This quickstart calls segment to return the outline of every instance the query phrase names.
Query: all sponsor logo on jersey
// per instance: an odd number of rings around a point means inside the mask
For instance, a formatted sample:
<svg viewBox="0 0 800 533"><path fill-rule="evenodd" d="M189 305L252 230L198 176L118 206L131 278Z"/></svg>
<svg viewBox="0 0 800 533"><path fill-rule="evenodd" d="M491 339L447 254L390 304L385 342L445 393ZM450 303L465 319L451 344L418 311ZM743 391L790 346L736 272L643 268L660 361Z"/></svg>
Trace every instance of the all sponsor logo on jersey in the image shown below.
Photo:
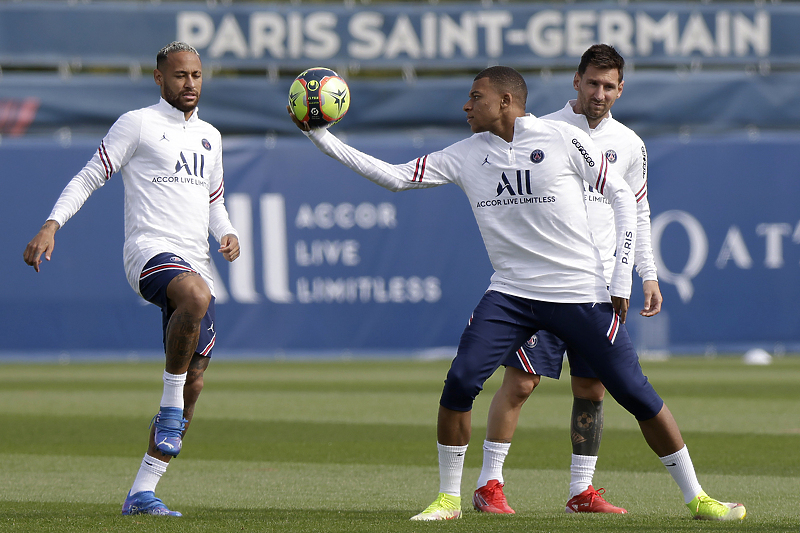
<svg viewBox="0 0 800 533"><path fill-rule="evenodd" d="M511 196L530 194L532 194L531 189L530 170L526 169L524 172L524 185L523 182L523 170L516 170L516 184L517 188L515 192L504 171L502 174L500 181L497 186L497 196L500 196L504 191L508 191Z"/></svg>
<svg viewBox="0 0 800 533"><path fill-rule="evenodd" d="M180 152L179 157L176 162L175 167L174 174L186 174L186 176L177 175L173 176L158 176L152 179L153 183L181 183L208 187L208 181L204 179L205 159L205 154L192 153L188 159L183 152Z"/></svg>
<svg viewBox="0 0 800 533"><path fill-rule="evenodd" d="M615 163L617 160L617 155L615 151L613 150L608 150L604 153L606 158L609 163Z"/></svg>
<svg viewBox="0 0 800 533"><path fill-rule="evenodd" d="M529 169L515 171L515 178L509 179L505 172L501 172L501 177L496 187L496 194L495 198L491 200L479 201L476 206L479 208L509 205L534 204L549 203L557 201L555 196L534 196L532 191L531 182L531 171Z"/></svg>
<svg viewBox="0 0 800 533"><path fill-rule="evenodd" d="M182 170L185 171L188 175L200 177L204 177L204 154L192 153L193 158L193 166L191 167L183 152L180 152L179 158L176 163L175 168L176 174Z"/></svg>
<svg viewBox="0 0 800 533"><path fill-rule="evenodd" d="M584 200L588 203L600 203L605 204L610 206L610 201L597 191L593 186L586 184L585 187Z"/></svg>
<svg viewBox="0 0 800 533"><path fill-rule="evenodd" d="M589 166L590 167L594 167L595 163L594 162L586 150L577 139L572 139L572 144L577 148L579 152L583 157Z"/></svg>

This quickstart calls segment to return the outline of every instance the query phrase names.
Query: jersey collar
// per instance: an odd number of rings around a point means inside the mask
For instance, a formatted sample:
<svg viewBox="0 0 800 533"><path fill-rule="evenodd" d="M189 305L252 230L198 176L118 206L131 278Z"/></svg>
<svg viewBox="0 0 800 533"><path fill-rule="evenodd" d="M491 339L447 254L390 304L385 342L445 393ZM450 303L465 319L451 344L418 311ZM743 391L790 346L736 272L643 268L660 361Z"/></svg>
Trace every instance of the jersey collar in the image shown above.
<svg viewBox="0 0 800 533"><path fill-rule="evenodd" d="M184 112L172 106L161 97L157 106L158 110L170 117L183 122L191 123L198 120L198 107L195 107L194 111L188 120L188 122L185 118Z"/></svg>
<svg viewBox="0 0 800 533"><path fill-rule="evenodd" d="M506 142L503 138L493 133L485 132L490 143L501 149L506 149L510 146L513 145L518 136L524 131L533 127L537 118L536 116L530 113L526 113L526 114L515 119L514 132L514 137L511 143Z"/></svg>
<svg viewBox="0 0 800 533"><path fill-rule="evenodd" d="M602 130L605 125L611 121L612 117L611 111L609 111L608 116L602 120L593 130L589 128L588 121L586 117L582 114L574 112L574 107L577 101L578 100L573 99L568 101L564 109L564 115L568 122L582 129L587 133L598 132Z"/></svg>

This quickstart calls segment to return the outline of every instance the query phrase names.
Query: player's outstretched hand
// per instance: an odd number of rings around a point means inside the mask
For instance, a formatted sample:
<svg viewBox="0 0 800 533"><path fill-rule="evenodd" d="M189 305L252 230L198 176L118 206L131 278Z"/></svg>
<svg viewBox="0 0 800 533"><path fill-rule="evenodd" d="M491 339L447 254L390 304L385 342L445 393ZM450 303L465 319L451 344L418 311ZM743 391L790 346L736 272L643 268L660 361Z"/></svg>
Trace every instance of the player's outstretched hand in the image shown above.
<svg viewBox="0 0 800 533"><path fill-rule="evenodd" d="M303 131L310 131L310 126L305 122L298 120L292 112L291 107L287 105L287 111L293 121L298 127L300 129Z"/></svg>
<svg viewBox="0 0 800 533"><path fill-rule="evenodd" d="M627 315L629 304L629 300L625 298L615 296L611 296L612 304L614 311L619 315L621 323L625 323Z"/></svg>
<svg viewBox="0 0 800 533"><path fill-rule="evenodd" d="M660 290L658 282L653 280L643 282L644 300L644 309L640 311L640 315L646 317L654 316L660 312L663 299Z"/></svg>
<svg viewBox="0 0 800 533"><path fill-rule="evenodd" d="M35 237L28 243L23 255L25 263L33 267L36 272L40 270L39 266L42 262L41 257L43 253L46 260L50 261L52 253L54 249L54 234L61 226L53 220L47 220Z"/></svg>
<svg viewBox="0 0 800 533"><path fill-rule="evenodd" d="M221 237L219 251L227 261L231 262L240 256L240 250L238 238L235 235L229 234Z"/></svg>

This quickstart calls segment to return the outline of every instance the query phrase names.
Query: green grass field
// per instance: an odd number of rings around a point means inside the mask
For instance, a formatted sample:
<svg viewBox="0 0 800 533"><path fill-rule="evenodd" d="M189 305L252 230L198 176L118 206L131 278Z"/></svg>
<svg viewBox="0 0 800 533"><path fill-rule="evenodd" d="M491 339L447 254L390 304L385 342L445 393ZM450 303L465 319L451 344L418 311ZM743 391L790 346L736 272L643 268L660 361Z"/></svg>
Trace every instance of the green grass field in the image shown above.
<svg viewBox="0 0 800 533"><path fill-rule="evenodd" d="M431 502L438 490L435 423L439 395L449 361L397 361L213 362L206 375L206 386L181 456L172 462L156 493L184 518L121 517L120 507L145 451L148 426L160 400L162 364L153 363L0 364L0 532L68 532L380 532L569 532L800 531L800 453L800 357L780 358L767 367L744 366L738 358L676 358L663 362L643 361L643 368L680 423L703 488L715 498L746 503L749 515L739 524L692 521L677 487L641 437L634 419L609 398L606 403L606 423L594 486L606 488L609 501L627 508L629 515L565 515L570 449L567 426L571 403L568 379L544 380L526 406L506 464L506 493L517 514L511 517L474 513L469 502L479 472L488 403L499 382L499 375L490 379L473 412L474 431L462 485L465 512L461 520L441 523L411 522L407 519Z"/></svg>

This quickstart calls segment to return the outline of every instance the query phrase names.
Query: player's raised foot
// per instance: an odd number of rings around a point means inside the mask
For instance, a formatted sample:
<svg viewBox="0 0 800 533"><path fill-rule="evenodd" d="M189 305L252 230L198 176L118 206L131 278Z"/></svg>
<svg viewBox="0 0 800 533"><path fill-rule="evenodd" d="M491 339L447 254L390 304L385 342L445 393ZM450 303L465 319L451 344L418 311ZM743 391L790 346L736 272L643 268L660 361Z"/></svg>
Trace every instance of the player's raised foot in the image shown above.
<svg viewBox="0 0 800 533"><path fill-rule="evenodd" d="M155 432L155 443L158 450L165 455L176 456L180 453L181 449L183 432L187 421L183 417L183 409L175 407L161 407L154 420Z"/></svg>
<svg viewBox="0 0 800 533"><path fill-rule="evenodd" d="M602 488L596 490L590 485L585 491L573 497L567 502L565 512L568 513L608 513L627 514L627 510L623 508L615 506L605 500L602 496L606 490Z"/></svg>
<svg viewBox="0 0 800 533"><path fill-rule="evenodd" d="M143 491L132 495L129 493L122 507L122 515L134 515L143 514L152 515L181 517L182 513L175 511L171 511L159 498L155 497L153 491Z"/></svg>
<svg viewBox="0 0 800 533"><path fill-rule="evenodd" d="M702 490L692 501L686 504L695 519L724 521L745 519L746 514L746 508L740 503L734 503L722 502L712 499Z"/></svg>
<svg viewBox="0 0 800 533"><path fill-rule="evenodd" d="M410 518L410 520L428 521L441 520L447 520L460 518L461 514L461 498L458 496L454 496L443 493L439 493L435 501L431 504L422 512Z"/></svg>
<svg viewBox="0 0 800 533"><path fill-rule="evenodd" d="M489 480L487 484L475 491L473 497L473 505L476 511L499 514L515 514L515 512L508 504L503 491L504 484L499 482L499 480Z"/></svg>

